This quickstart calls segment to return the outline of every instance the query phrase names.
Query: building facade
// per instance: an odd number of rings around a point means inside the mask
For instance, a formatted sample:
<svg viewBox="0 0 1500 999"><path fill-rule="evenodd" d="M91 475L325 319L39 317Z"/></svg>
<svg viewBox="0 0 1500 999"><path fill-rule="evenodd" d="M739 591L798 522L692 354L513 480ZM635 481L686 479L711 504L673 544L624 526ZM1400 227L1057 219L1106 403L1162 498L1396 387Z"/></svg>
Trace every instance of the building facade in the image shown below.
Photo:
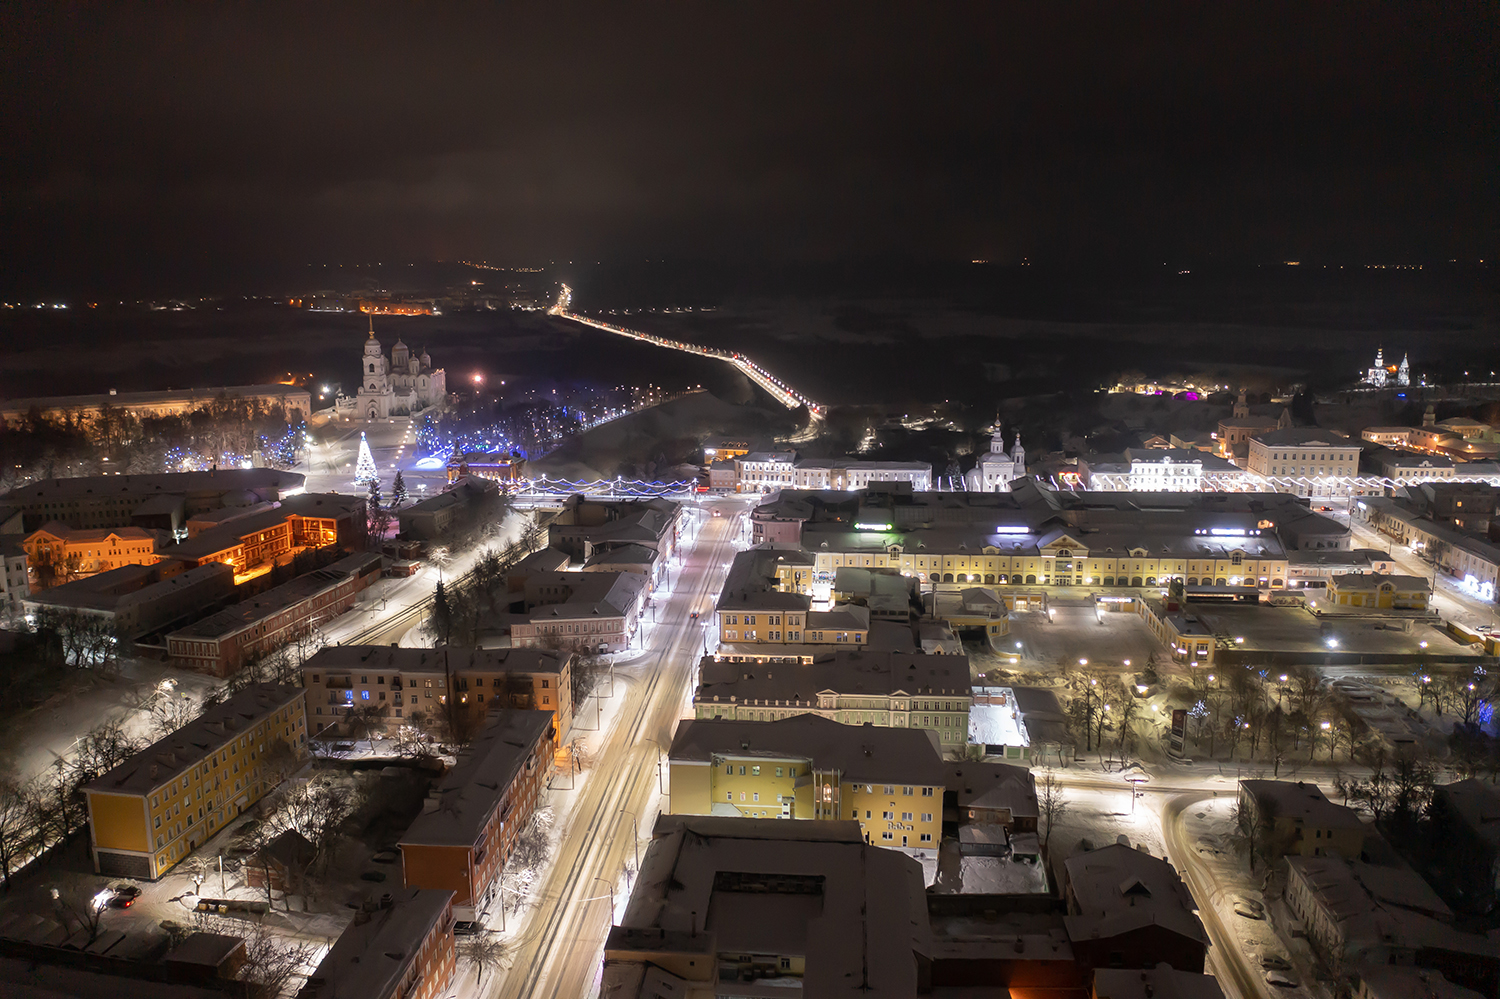
<svg viewBox="0 0 1500 999"><path fill-rule="evenodd" d="M1315 428L1289 428L1252 436L1249 441L1247 464L1248 472L1268 478L1303 480L1296 490L1298 495L1322 494L1315 479L1352 478L1359 474L1360 447L1358 443L1334 432Z"/></svg>
<svg viewBox="0 0 1500 999"><path fill-rule="evenodd" d="M811 664L750 664L705 657L700 665L701 682L693 698L695 719L770 721L802 714L816 714L845 724L933 730L944 748L965 746L969 740L969 714L973 699L968 657L844 650L818 655Z"/></svg>
<svg viewBox="0 0 1500 999"><path fill-rule="evenodd" d="M360 726L391 734L405 725L421 726L442 722L447 716L451 696L467 727L476 731L493 708L552 711L557 732L565 736L572 724L572 653L522 649L404 648L344 645L321 649L304 663L302 671L311 725L316 736L331 728L336 734L350 733L349 719L358 713Z"/></svg>
<svg viewBox="0 0 1500 999"><path fill-rule="evenodd" d="M158 561L157 535L138 527L107 529L73 529L59 522L52 522L28 535L21 543L31 572L31 589L39 591L52 586L130 565L151 565Z"/></svg>
<svg viewBox="0 0 1500 999"><path fill-rule="evenodd" d="M1002 429L997 425L991 437L989 452L981 455L974 468L966 473L964 479L965 488L972 492L999 492L1008 491L1013 480L1026 474L1025 451L1017 434L1011 450L1007 452L1004 446Z"/></svg>
<svg viewBox="0 0 1500 999"><path fill-rule="evenodd" d="M373 553L359 553L299 577L167 635L168 660L179 666L223 677L239 670L247 661L278 648L352 607L359 593L380 578L381 557Z"/></svg>
<svg viewBox="0 0 1500 999"><path fill-rule="evenodd" d="M1345 607L1423 611L1427 609L1432 588L1426 578L1375 573L1349 573L1329 577L1327 585L1329 602L1336 606Z"/></svg>
<svg viewBox="0 0 1500 999"><path fill-rule="evenodd" d="M491 712L487 724L428 798L428 803L399 840L405 887L451 890L457 917L472 920L495 898L496 880L522 831L526 828L551 771L558 735L551 712L502 709Z"/></svg>
<svg viewBox="0 0 1500 999"><path fill-rule="evenodd" d="M388 359L384 354L380 342L375 338L372 319L368 337L365 343L361 363L361 380L356 403L356 414L359 419L383 419L391 416L413 414L442 402L446 397L445 369L433 369L431 358L425 350L416 355L398 338Z"/></svg>
<svg viewBox="0 0 1500 999"><path fill-rule="evenodd" d="M406 888L385 892L361 905L348 925L297 994L297 999L436 999L448 994L456 973L457 952L451 891Z"/></svg>
<svg viewBox="0 0 1500 999"><path fill-rule="evenodd" d="M304 419L312 413L310 391L294 385L269 385L229 386L175 391L118 393L112 390L108 394L12 399L0 403L0 419L12 426L20 426L34 412L44 419L55 421L79 420L92 423L106 409L116 410L139 419L187 414L224 398L237 399L260 404L266 408L285 407L289 421Z"/></svg>
<svg viewBox="0 0 1500 999"><path fill-rule="evenodd" d="M307 753L307 729L302 688L261 683L246 688L85 786L95 871L102 874L155 880L280 783Z"/></svg>
<svg viewBox="0 0 1500 999"><path fill-rule="evenodd" d="M886 846L936 848L942 837L945 768L934 732L847 726L811 714L769 722L690 720L680 722L669 753L672 814L730 815L751 818L857 820L867 843Z"/></svg>

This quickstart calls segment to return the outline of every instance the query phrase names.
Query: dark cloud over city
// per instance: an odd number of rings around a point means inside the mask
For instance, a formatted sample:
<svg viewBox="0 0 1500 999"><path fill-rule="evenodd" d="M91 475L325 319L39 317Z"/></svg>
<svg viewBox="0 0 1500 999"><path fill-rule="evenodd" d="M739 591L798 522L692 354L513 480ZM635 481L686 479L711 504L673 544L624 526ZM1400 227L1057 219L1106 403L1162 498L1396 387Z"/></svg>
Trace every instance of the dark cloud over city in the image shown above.
<svg viewBox="0 0 1500 999"><path fill-rule="evenodd" d="M4 115L10 150L0 171L6 266L13 284L128 280L150 270L203 277L236 267L341 260L480 258L511 262L701 256L799 261L882 255L1019 260L1272 259L1409 260L1484 257L1495 236L1497 43L1487 4L1382 5L1006 6L539 5L531 8L416 5L37 5L6 8L0 27L6 57Z"/></svg>

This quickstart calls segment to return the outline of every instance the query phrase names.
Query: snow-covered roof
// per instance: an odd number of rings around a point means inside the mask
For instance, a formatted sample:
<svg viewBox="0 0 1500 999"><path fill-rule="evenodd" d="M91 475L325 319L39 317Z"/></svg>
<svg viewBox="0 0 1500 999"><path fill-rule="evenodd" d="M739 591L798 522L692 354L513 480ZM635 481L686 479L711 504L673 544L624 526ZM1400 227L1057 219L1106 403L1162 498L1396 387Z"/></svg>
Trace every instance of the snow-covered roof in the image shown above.
<svg viewBox="0 0 1500 999"><path fill-rule="evenodd" d="M1093 999L1224 999L1224 993L1213 976L1177 970L1162 962L1154 969L1144 970L1111 969L1103 968L1094 970L1094 988Z"/></svg>
<svg viewBox="0 0 1500 999"><path fill-rule="evenodd" d="M689 720L680 721L670 749L671 762L710 762L717 758L752 759L795 759L809 762L819 770L838 771L848 782L894 784L935 787L944 785L945 770L935 732L927 730L848 725L815 715L797 715L775 721Z"/></svg>
<svg viewBox="0 0 1500 999"><path fill-rule="evenodd" d="M418 954L422 943L446 915L454 894L450 890L402 888L383 894L377 902L367 903L330 949L298 995L299 999L383 999L396 995L399 984Z"/></svg>
<svg viewBox="0 0 1500 999"><path fill-rule="evenodd" d="M1078 912L1065 918L1072 940L1115 937L1146 925L1157 925L1205 945L1209 943L1190 893L1168 862L1127 846L1117 844L1073 856L1065 862L1070 898L1075 901Z"/></svg>
<svg viewBox="0 0 1500 999"><path fill-rule="evenodd" d="M504 709L492 712L488 723L428 799L434 806L420 813L399 841L399 846L472 846L522 769L551 764L550 758L538 759L546 752L544 737L553 732L554 712Z"/></svg>
<svg viewBox="0 0 1500 999"><path fill-rule="evenodd" d="M876 988L891 995L916 995L918 967L931 956L931 938L921 864L901 853L864 843L857 821L789 822L774 820L662 815L659 820L621 925L636 929L658 927L669 932L713 934L717 954L798 954L806 957L801 994L820 997L867 993Z"/></svg>

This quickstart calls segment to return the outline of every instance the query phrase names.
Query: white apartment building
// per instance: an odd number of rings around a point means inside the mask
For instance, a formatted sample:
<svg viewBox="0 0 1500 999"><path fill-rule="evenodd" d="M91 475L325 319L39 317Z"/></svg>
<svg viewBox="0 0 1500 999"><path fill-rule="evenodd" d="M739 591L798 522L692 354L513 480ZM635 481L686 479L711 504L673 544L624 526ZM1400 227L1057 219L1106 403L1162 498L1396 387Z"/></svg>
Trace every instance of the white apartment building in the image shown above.
<svg viewBox="0 0 1500 999"><path fill-rule="evenodd" d="M914 491L924 492L932 489L932 473L930 464L919 462L863 461L843 458L796 460L794 452L753 452L735 459L737 492L769 492L784 488L819 490L854 490L863 488L874 482L908 482Z"/></svg>
<svg viewBox="0 0 1500 999"><path fill-rule="evenodd" d="M0 542L0 621L21 616L23 612L23 602L29 597L28 558L26 551L18 541Z"/></svg>

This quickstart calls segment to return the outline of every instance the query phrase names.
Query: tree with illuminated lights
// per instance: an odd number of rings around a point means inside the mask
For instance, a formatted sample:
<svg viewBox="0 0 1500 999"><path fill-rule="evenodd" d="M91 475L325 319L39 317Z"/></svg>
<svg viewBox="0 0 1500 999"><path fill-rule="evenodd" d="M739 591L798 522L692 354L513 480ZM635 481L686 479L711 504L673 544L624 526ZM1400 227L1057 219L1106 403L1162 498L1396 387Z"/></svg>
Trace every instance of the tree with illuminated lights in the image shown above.
<svg viewBox="0 0 1500 999"><path fill-rule="evenodd" d="M375 481L377 477L377 470L374 460L364 433L362 431L358 455L355 480L357 484Z"/></svg>

